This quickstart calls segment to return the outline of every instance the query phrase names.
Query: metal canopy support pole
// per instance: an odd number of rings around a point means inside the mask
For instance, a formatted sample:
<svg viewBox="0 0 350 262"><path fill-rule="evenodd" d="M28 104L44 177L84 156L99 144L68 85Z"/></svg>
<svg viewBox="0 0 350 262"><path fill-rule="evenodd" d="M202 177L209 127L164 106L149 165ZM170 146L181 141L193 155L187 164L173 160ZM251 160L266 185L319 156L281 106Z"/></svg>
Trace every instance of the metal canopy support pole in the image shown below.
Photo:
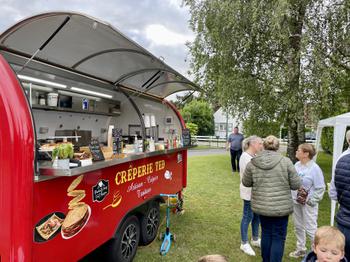
<svg viewBox="0 0 350 262"><path fill-rule="evenodd" d="M24 69L37 54L38 52L43 50L46 46L57 34L68 22L70 20L70 16L67 16L63 22L61 24L50 36L35 52L30 58L22 67L17 73L18 74Z"/></svg>

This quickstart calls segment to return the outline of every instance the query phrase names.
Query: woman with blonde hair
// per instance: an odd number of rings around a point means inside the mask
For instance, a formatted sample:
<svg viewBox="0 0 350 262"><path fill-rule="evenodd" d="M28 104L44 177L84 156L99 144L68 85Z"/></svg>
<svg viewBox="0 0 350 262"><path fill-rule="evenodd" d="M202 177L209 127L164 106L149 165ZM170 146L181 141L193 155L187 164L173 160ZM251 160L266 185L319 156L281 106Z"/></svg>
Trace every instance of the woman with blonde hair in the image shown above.
<svg viewBox="0 0 350 262"><path fill-rule="evenodd" d="M292 191L293 202L293 219L297 241L296 246L296 250L290 253L289 256L295 258L303 258L306 254L307 249L306 246L306 234L310 239L312 244L317 229L318 207L318 203L322 200L325 189L324 177L321 168L312 160L316 153L314 146L307 143L299 145L299 146L296 152L296 157L299 161L294 165L302 183L302 188L297 191Z"/></svg>
<svg viewBox="0 0 350 262"><path fill-rule="evenodd" d="M252 187L251 205L253 212L259 214L262 232L261 239L261 254L264 262L281 262L283 255L288 223L288 217L293 211L293 206L291 190L296 190L300 188L301 183L293 164L289 158L283 156L276 151L279 149L279 140L274 136L269 136L263 141L264 150L251 159L245 170L242 181L243 185L247 187Z"/></svg>
<svg viewBox="0 0 350 262"><path fill-rule="evenodd" d="M260 221L259 216L252 211L251 206L251 188L245 187L242 183L242 179L246 166L255 155L262 150L263 146L263 142L261 138L257 136L251 136L243 140L243 145L242 147L244 151L241 156L239 161L240 171L240 196L243 201L243 214L240 227L241 233L241 242L240 249L245 253L251 256L255 256L255 252L250 245L260 248L259 227ZM249 244L248 237L248 230L249 224L251 224L252 230L252 234L251 245Z"/></svg>

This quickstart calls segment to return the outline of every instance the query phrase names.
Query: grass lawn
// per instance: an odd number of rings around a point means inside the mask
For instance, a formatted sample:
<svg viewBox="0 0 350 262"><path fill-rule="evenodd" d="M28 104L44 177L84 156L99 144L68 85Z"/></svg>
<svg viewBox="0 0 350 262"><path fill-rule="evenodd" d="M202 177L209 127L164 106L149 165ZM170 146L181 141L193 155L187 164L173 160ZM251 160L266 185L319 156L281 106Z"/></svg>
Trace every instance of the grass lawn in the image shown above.
<svg viewBox="0 0 350 262"><path fill-rule="evenodd" d="M162 258L159 254L159 250L161 243L158 239L146 247L139 247L137 254L134 261L138 262L161 261L196 261L200 256L216 253L226 255L230 261L261 261L259 249L254 248L257 254L257 257L249 257L239 250L240 242L240 223L242 212L242 201L239 196L239 177L238 173L232 174L230 168L230 163L229 154L217 156L206 156L190 157L188 163L188 186L185 191L185 212L183 216L171 215L170 224L171 232L175 233L178 241L172 246L168 254ZM289 252L294 250L296 241L293 230L292 216L289 220L288 232L283 261L301 261L297 259L292 259L288 257ZM330 220L330 203L327 192L324 197L320 205L318 225L328 225ZM324 154L319 154L318 162L324 173L326 182L330 182L331 172L331 156ZM162 223L160 231L164 232L165 224L164 216L165 212L165 207L161 207L161 219Z"/></svg>

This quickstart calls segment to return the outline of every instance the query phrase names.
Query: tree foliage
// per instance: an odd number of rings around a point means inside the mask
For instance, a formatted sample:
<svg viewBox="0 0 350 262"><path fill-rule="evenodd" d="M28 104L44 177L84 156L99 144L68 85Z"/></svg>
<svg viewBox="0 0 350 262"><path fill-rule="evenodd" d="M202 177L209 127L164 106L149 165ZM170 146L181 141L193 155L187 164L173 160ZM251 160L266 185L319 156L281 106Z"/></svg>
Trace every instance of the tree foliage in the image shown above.
<svg viewBox="0 0 350 262"><path fill-rule="evenodd" d="M194 137L198 135L198 126L194 123L188 122L187 124L186 122L186 127L190 130L191 140L191 144L193 145L197 145L197 139Z"/></svg>
<svg viewBox="0 0 350 262"><path fill-rule="evenodd" d="M244 119L258 122L281 122L288 127L289 139L288 152L290 157L294 159L294 153L298 145L304 141L305 124L304 119L305 105L312 103L322 117L332 114L332 107L342 105L345 95L349 90L349 21L349 1L343 0L328 1L324 0L275 0L267 1L253 0L249 1L235 0L184 0L190 8L191 16L190 24L196 35L194 42L189 45L193 58L191 66L196 81L209 101L217 101L234 114L239 114Z"/></svg>
<svg viewBox="0 0 350 262"><path fill-rule="evenodd" d="M182 110L181 109L181 113L186 123L193 123L197 125L198 129L198 135L213 135L214 133L214 117L213 115L214 113L212 109L208 103L204 101L200 100L192 100L190 103L186 104Z"/></svg>
<svg viewBox="0 0 350 262"><path fill-rule="evenodd" d="M252 135L257 135L261 137L265 137L269 135L273 135L277 137L281 136L280 135L280 123L275 121L271 121L267 119L264 119L260 117L258 118L252 115L250 115L243 123L244 134L246 137Z"/></svg>
<svg viewBox="0 0 350 262"><path fill-rule="evenodd" d="M190 134L193 138L193 136L197 136L198 134L198 125L194 123L188 122L187 124L186 122L186 127L190 130Z"/></svg>

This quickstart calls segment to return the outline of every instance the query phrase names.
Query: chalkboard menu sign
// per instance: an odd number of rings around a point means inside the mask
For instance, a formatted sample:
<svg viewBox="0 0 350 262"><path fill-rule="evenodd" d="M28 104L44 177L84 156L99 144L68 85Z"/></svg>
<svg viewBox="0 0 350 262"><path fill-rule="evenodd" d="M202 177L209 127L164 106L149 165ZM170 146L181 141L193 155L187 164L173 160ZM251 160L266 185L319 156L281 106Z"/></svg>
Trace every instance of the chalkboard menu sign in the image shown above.
<svg viewBox="0 0 350 262"><path fill-rule="evenodd" d="M191 144L191 139L190 130L186 128L187 129L183 129L182 132L183 146L190 146Z"/></svg>
<svg viewBox="0 0 350 262"><path fill-rule="evenodd" d="M97 139L92 139L90 144L89 147L90 150L92 155L93 161L99 161L104 160L104 157L101 148Z"/></svg>
<svg viewBox="0 0 350 262"><path fill-rule="evenodd" d="M113 149L113 155L122 153L122 129L117 128L113 128L115 129L112 129Z"/></svg>

